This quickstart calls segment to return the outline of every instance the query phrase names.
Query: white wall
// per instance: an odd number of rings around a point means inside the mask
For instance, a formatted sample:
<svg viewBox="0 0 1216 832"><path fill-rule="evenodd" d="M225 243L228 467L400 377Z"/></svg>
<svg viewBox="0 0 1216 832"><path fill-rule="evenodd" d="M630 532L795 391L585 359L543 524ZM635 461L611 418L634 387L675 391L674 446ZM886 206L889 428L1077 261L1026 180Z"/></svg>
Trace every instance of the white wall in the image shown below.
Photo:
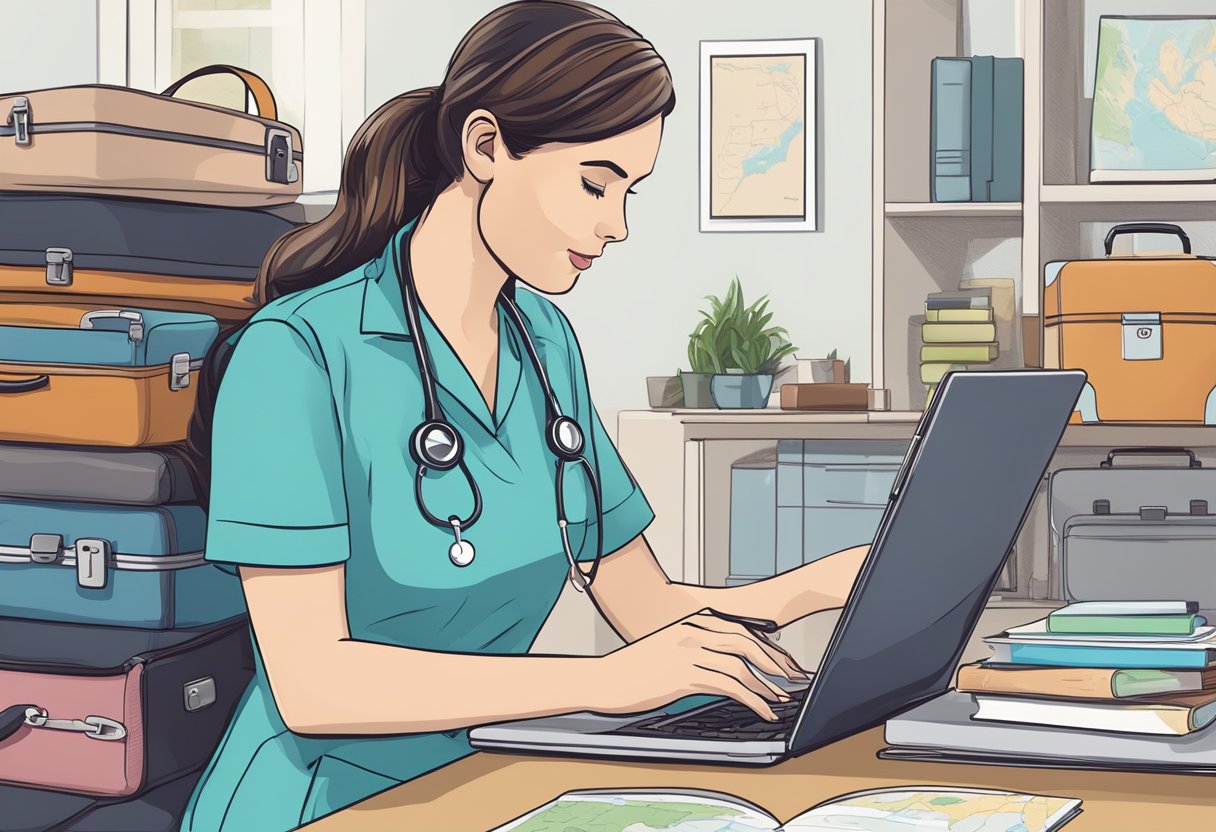
<svg viewBox="0 0 1216 832"><path fill-rule="evenodd" d="M26 91L50 87L97 82L97 0L0 0L0 93Z"/></svg>
<svg viewBox="0 0 1216 832"><path fill-rule="evenodd" d="M668 64L676 87L677 109L667 121L655 170L630 200L628 241L612 246L571 292L556 299L571 316L584 351L593 393L602 417L614 432L617 410L646 406L645 377L687 368L687 335L695 325L705 294L722 294L737 272L748 300L768 292L776 325L786 326L802 357L822 356L834 348L850 359L854 382L870 380L872 36L870 3L862 0L758 0L745 4L732 0L603 0L600 4L650 40ZM820 38L820 231L801 233L701 233L698 229L698 41L779 37ZM495 0L448 0L424 5L388 0L367 0L367 102L369 112L395 94L441 81L450 56L462 36L483 15L501 4Z"/></svg>

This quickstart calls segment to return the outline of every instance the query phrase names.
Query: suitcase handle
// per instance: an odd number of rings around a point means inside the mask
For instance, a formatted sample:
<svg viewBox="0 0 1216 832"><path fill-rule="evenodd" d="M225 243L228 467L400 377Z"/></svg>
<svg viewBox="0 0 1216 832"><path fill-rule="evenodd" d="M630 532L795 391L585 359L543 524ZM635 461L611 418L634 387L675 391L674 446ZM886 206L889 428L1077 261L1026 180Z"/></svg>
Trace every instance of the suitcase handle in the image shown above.
<svg viewBox="0 0 1216 832"><path fill-rule="evenodd" d="M1191 254L1191 245L1190 238L1182 228L1176 224L1153 222L1135 222L1116 225L1110 229L1105 238L1104 245L1106 255L1111 256L1115 239L1119 234L1152 233L1172 234L1179 237L1185 254Z"/></svg>
<svg viewBox="0 0 1216 832"><path fill-rule="evenodd" d="M1193 451L1185 448L1171 447L1135 447L1133 448L1115 448L1110 451L1106 459L1100 463L1100 468L1112 469L1114 458L1118 455L1178 455L1185 454L1189 459L1189 468L1202 468L1202 462L1197 459Z"/></svg>
<svg viewBox="0 0 1216 832"><path fill-rule="evenodd" d="M258 75L248 70L229 65L214 64L197 69L177 80L160 94L171 97L186 83L198 77L220 74L230 74L241 80L248 94L254 98L260 117L271 120L277 120L277 105L269 85ZM246 97L246 113L248 106Z"/></svg>
<svg viewBox="0 0 1216 832"><path fill-rule="evenodd" d="M49 385L49 375L41 375L30 379L20 380L0 380L0 394L28 392L40 389Z"/></svg>
<svg viewBox="0 0 1216 832"><path fill-rule="evenodd" d="M7 708L0 712L0 742L7 739L26 723L26 714L28 710L37 706L26 704L19 704Z"/></svg>

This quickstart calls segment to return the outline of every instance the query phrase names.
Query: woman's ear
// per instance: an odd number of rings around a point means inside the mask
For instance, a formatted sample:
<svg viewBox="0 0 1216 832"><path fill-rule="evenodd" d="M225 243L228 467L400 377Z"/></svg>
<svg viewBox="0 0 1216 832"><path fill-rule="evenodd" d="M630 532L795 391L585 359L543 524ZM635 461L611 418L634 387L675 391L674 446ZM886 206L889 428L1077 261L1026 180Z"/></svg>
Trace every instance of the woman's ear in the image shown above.
<svg viewBox="0 0 1216 832"><path fill-rule="evenodd" d="M473 111L465 121L462 137L462 150L465 167L476 180L484 184L493 180L494 164L497 155L503 152L498 125L494 115L487 110L479 109Z"/></svg>

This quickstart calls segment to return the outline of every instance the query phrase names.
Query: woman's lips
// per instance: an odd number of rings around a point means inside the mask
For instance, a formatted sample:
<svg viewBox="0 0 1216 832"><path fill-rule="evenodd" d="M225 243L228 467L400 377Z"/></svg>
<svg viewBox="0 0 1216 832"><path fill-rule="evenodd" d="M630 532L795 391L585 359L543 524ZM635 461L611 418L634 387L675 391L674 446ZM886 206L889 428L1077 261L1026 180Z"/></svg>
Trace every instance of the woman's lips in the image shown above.
<svg viewBox="0 0 1216 832"><path fill-rule="evenodd" d="M570 262L578 269L583 270L589 268L593 261L594 257L590 257L578 253L568 249Z"/></svg>

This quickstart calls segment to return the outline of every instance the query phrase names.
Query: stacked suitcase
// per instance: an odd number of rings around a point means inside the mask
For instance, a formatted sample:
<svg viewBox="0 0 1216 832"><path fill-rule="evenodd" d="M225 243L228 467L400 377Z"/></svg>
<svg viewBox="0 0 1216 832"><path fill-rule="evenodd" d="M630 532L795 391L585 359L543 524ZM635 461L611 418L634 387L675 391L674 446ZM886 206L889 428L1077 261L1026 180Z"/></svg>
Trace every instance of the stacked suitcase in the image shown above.
<svg viewBox="0 0 1216 832"><path fill-rule="evenodd" d="M254 312L254 279L270 246L293 226L285 219L257 208L293 201L300 191L302 156L298 131L275 120L273 97L262 79L242 69L216 66L195 71L159 96L104 84L0 95L0 807L0 830L109 829L129 831L172 829L253 673L252 651L239 577L204 561L206 514L180 450L194 413L199 376L212 347ZM186 79L216 72L238 77L258 106L257 116L173 98Z"/></svg>

